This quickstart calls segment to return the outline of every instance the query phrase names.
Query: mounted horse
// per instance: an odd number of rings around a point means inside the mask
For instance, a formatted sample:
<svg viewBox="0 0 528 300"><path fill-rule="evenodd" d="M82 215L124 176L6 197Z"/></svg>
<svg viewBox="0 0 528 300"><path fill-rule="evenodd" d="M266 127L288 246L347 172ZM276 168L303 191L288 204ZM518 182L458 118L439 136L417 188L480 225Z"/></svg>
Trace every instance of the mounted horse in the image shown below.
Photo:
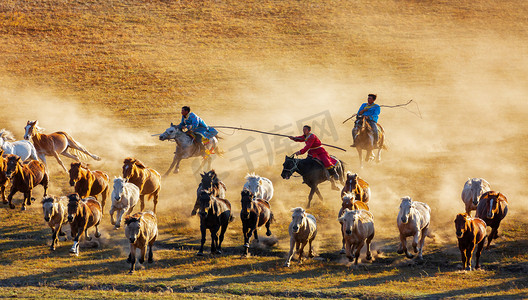
<svg viewBox="0 0 528 300"><path fill-rule="evenodd" d="M464 185L461 195L462 200L465 204L465 210L468 215L472 210L476 210L479 199L482 194L486 192L491 190L490 184L485 180L481 178L471 178L473 179L468 179Z"/></svg>
<svg viewBox="0 0 528 300"><path fill-rule="evenodd" d="M203 256L204 245L206 240L206 230L209 229L211 236L211 254L221 254L222 252L221 245L223 241L225 232L227 230L228 224L234 220L231 210L231 204L227 199L223 199L213 196L210 192L202 191L199 196L200 202L200 207L199 211L200 219L201 241L201 245L197 255L199 256ZM217 234L220 229L220 235Z"/></svg>
<svg viewBox="0 0 528 300"><path fill-rule="evenodd" d="M184 132L175 125L171 123L171 126L165 130L166 131L159 136L160 141L169 140L174 140L176 143L176 149L174 153L175 154L172 162L169 168L163 176L168 176L168 175L174 166L174 174L179 173L179 167L181 160L193 157L200 157L204 158L198 170L202 170L207 162L207 169L211 169L212 161L211 154L216 154L221 155L222 153L218 146L218 141L217 137L213 137L206 142L203 149L200 146L200 142L196 138L202 138L198 135L196 136L192 136Z"/></svg>
<svg viewBox="0 0 528 300"><path fill-rule="evenodd" d="M357 265L361 249L365 243L367 248L366 259L371 260L372 258L370 248L371 242L375 234L373 217L372 213L366 210L351 210L345 209L344 213L345 214L338 219L342 226L342 231L344 234L346 255L349 260L350 261L354 260L354 264ZM354 258L352 255L355 249Z"/></svg>
<svg viewBox="0 0 528 300"><path fill-rule="evenodd" d="M6 158L7 162L6 167L6 176L12 183L10 192L7 199L9 203L10 208L13 209L16 207L12 204L12 198L16 192L20 192L24 193L24 199L22 205L22 210L26 210L26 205L31 205L31 192L34 187L39 184L44 187L44 196L47 196L48 182L49 178L44 164L37 160L33 160L26 164L22 164L20 157L10 153Z"/></svg>
<svg viewBox="0 0 528 300"><path fill-rule="evenodd" d="M161 187L161 175L155 170L151 168L147 167L140 161L136 159L132 158L125 158L123 166L123 179L128 180L128 182L135 184L140 190L140 199L141 205L140 210L143 211L145 206L145 200L144 202L145 195L149 195L148 199L153 198L154 207L153 211L156 212L156 208L158 201L159 194Z"/></svg>
<svg viewBox="0 0 528 300"><path fill-rule="evenodd" d="M355 200L364 202L368 203L370 198L370 194L371 194L369 185L366 181L362 179L355 173L347 172L344 186L341 192L342 199L346 193L355 193Z"/></svg>
<svg viewBox="0 0 528 300"><path fill-rule="evenodd" d="M191 213L191 216L194 216L200 207L200 200L199 198L202 191L210 192L214 196L223 199L225 199L227 188L225 184L220 180L219 180L217 175L214 169L199 175L201 175L202 179L197 189L197 196L194 207Z"/></svg>
<svg viewBox="0 0 528 300"><path fill-rule="evenodd" d="M318 188L319 184L329 180L328 172L325 169L322 164L314 159L310 158L301 159L295 158L293 156L286 156L283 165L283 169L281 175L282 179L288 179L296 172L301 175L303 179L303 183L307 184L310 188L310 192L308 198L307 208L310 208L311 203L314 193L316 193L322 202L323 198ZM343 176L344 164L341 160L337 160L336 171L342 184L344 184Z"/></svg>
<svg viewBox="0 0 528 300"><path fill-rule="evenodd" d="M45 156L54 156L67 174L69 172L58 155L60 154L78 161L80 161L79 157L75 154L83 153L91 157L95 160L101 160L100 157L90 153L86 148L76 141L68 134L65 132L56 132L48 135L46 134L42 134L43 128L38 127L38 121L28 121L25 130L24 140L31 140L37 152L37 154L41 161L46 165L46 160ZM67 151L71 149L71 153Z"/></svg>
<svg viewBox="0 0 528 300"><path fill-rule="evenodd" d="M259 242L257 231L259 227L264 226L267 228L266 235L271 236L270 226L274 218L269 202L255 197L250 191L244 189L241 193L241 210L240 215L242 223L242 231L244 238L244 246L245 250L244 255L247 256L249 251L250 241L251 235L253 234L256 241Z"/></svg>
<svg viewBox="0 0 528 300"><path fill-rule="evenodd" d="M0 151L0 192L3 204L7 204L8 202L5 195L5 190L9 182L9 178L8 180L6 173L7 167L7 160L4 156L4 152L1 148Z"/></svg>
<svg viewBox="0 0 528 300"><path fill-rule="evenodd" d="M68 222L70 223L71 231L71 235L75 242L69 252L75 255L79 255L79 240L84 232L86 238L89 242L92 238L88 234L88 229L95 226L95 237L99 239L100 235L98 228L102 218L102 209L100 203L93 197L89 197L82 200L76 192L67 196L68 200L67 211L68 209Z"/></svg>
<svg viewBox="0 0 528 300"><path fill-rule="evenodd" d="M400 245L397 251L398 255L404 253L408 258L412 258L414 256L408 252L406 242L406 238L412 235L413 239L412 246L415 253L418 253L418 259L420 262L423 258L423 250L425 238L429 234L430 216L430 208L427 204L420 202L411 200L407 195L406 197L401 198L400 208L397 219L397 224L400 234Z"/></svg>
<svg viewBox="0 0 528 300"><path fill-rule="evenodd" d="M353 193L345 193L342 197L342 206L338 214L338 220L344 215L346 210L358 210L362 209L368 211L369 211L369 207L366 203L361 201L355 200L355 194ZM340 220L341 229L342 237L342 248L340 252L340 254L344 254L346 253L345 244L345 233L342 229L343 229L343 224Z"/></svg>
<svg viewBox="0 0 528 300"><path fill-rule="evenodd" d="M365 161L368 162L374 159L373 149L378 149L376 161L379 162L381 161L381 149L387 149L384 143L384 130L380 124L376 123L376 125L378 128L378 140L374 145L374 134L370 124L364 116L358 116L356 120L355 125L353 131L358 133L354 136L353 134L354 144L359 156L360 168L363 168L362 152L364 149L367 153L366 154Z"/></svg>
<svg viewBox="0 0 528 300"><path fill-rule="evenodd" d="M304 247L308 244L309 245L308 256L310 258L314 257L312 244L317 234L317 225L315 217L313 215L309 214L301 207L292 209L292 220L289 226L290 244L290 248L285 265L286 267L290 267L291 260L296 252L298 253L299 263L302 264Z"/></svg>
<svg viewBox="0 0 528 300"><path fill-rule="evenodd" d="M246 190L253 194L257 199L261 199L268 202L272 199L274 191L272 182L268 178L262 177L253 173L249 174L245 177L246 181L243 187L243 190Z"/></svg>
<svg viewBox="0 0 528 300"><path fill-rule="evenodd" d="M38 160L38 158L36 150L32 143L26 140L15 141L15 139L12 133L4 129L0 130L0 147L4 152L4 154L14 154L20 156L22 161L26 161L29 159Z"/></svg>
<svg viewBox="0 0 528 300"><path fill-rule="evenodd" d="M123 214L127 215L131 214L132 210L136 206L138 202L140 197L140 193L139 189L135 184L127 182L127 181L120 177L114 179L113 184L113 190L111 196L112 203L110 211L111 224L114 225L114 229L118 229L120 227L121 221ZM114 220L114 214L117 210L117 220Z"/></svg>
<svg viewBox="0 0 528 300"><path fill-rule="evenodd" d="M59 236L63 236L67 235L62 231L62 226L68 222L67 203L63 199L64 197L59 198L50 196L45 196L42 201L42 204L44 219L52 230L52 243L50 248L53 252L59 244Z"/></svg>
<svg viewBox="0 0 528 300"><path fill-rule="evenodd" d="M71 163L71 167L69 171L70 178L69 182L70 186L74 186L74 190L81 198L85 198L89 196L94 196L97 200L97 196L101 195L102 200L101 203L103 211L105 205L109 190L109 176L105 173L101 171L91 171L87 166L80 162Z"/></svg>
<svg viewBox="0 0 528 300"><path fill-rule="evenodd" d="M488 241L486 249L488 249L492 240L498 238L498 229L502 220L504 219L507 214L508 210L507 198L502 193L494 191L488 191L481 196L478 204L476 212L476 216L484 221L492 229L488 237Z"/></svg>
<svg viewBox="0 0 528 300"><path fill-rule="evenodd" d="M475 269L480 269L479 260L485 241L487 235L486 230L486 223L481 219L477 218L473 218L467 213L459 213L454 220L459 249L461 253L463 268L468 271L472 269L471 266L472 255L476 245L477 245Z"/></svg>
<svg viewBox="0 0 528 300"><path fill-rule="evenodd" d="M130 245L130 252L127 261L131 266L129 273L133 273L136 260L136 249L140 249L141 254L138 260L140 264L144 263L148 247L148 263L153 263L153 249L152 251L153 244L158 236L157 218L153 212L149 211L146 212L139 212L131 216L127 216L125 219L126 228L125 229L125 236L129 239Z"/></svg>

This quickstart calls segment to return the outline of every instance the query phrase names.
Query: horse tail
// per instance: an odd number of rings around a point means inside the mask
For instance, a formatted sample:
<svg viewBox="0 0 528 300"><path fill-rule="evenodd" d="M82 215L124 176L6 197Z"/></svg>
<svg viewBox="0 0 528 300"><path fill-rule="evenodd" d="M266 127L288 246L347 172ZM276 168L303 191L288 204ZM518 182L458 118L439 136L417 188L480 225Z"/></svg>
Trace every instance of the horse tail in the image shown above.
<svg viewBox="0 0 528 300"><path fill-rule="evenodd" d="M101 160L101 158L99 156L92 154L81 144L75 140L70 135L65 132L58 132L66 137L68 141L68 146L72 149L78 150L79 151L91 157L95 160Z"/></svg>

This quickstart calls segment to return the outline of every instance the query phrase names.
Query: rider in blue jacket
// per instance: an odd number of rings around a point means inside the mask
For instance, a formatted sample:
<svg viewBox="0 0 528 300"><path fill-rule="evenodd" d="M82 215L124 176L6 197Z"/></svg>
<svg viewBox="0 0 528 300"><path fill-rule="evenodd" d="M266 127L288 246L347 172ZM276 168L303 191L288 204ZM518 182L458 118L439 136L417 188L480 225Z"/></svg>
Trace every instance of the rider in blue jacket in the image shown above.
<svg viewBox="0 0 528 300"><path fill-rule="evenodd" d="M182 116L181 121L177 128L181 129L186 128L191 132L197 137L199 137L197 140L201 150L205 149L204 145L204 141L207 141L217 135L218 131L212 127L207 126L207 124L198 116L194 113L190 112L190 106L183 106L181 112Z"/></svg>
<svg viewBox="0 0 528 300"><path fill-rule="evenodd" d="M374 103L378 95L373 94L369 94L368 97L367 103L363 103L360 107L357 113L357 117L365 117L369 123L373 131L374 137L374 145L376 145L378 138L378 132L377 123L380 112L380 106ZM354 140L357 134L357 130L358 129L354 128L352 133ZM351 147L355 147L355 143Z"/></svg>

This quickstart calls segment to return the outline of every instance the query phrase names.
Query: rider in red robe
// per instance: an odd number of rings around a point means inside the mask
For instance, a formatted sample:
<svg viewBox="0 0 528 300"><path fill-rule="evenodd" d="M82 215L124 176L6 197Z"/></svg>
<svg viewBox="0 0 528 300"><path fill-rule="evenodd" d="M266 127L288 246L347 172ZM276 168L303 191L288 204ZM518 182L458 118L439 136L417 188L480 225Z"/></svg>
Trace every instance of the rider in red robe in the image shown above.
<svg viewBox="0 0 528 300"><path fill-rule="evenodd" d="M338 180L339 176L336 171L335 168L337 160L329 156L328 152L322 147L322 143L316 135L310 132L312 128L306 124L303 128L303 136L290 137L291 140L298 142L305 142L306 146L302 149L294 153L297 155L301 155L308 152L308 157L319 159L327 170L330 176L328 176L332 184L332 188L336 186L334 180Z"/></svg>

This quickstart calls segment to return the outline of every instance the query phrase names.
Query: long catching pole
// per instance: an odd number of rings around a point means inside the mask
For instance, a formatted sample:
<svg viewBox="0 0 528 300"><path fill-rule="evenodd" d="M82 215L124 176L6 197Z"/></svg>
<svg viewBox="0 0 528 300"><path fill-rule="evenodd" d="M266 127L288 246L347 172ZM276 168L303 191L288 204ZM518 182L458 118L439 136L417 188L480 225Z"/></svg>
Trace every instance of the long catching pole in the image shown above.
<svg viewBox="0 0 528 300"><path fill-rule="evenodd" d="M413 99L412 99L407 102L407 103L395 105L378 105L381 107L392 108L403 107L409 105L412 101L413 103ZM343 124L357 115L358 114L355 114L353 115L342 122ZM421 119L421 114L418 107L419 116Z"/></svg>
<svg viewBox="0 0 528 300"><path fill-rule="evenodd" d="M214 128L229 129L239 130L253 132L269 135L284 137L290 137L292 136L282 134L267 132L253 129L249 129L240 127L226 126L210 126ZM326 144L321 144L324 146L325 146L341 150L346 152L346 149L344 149L340 147L335 146Z"/></svg>

